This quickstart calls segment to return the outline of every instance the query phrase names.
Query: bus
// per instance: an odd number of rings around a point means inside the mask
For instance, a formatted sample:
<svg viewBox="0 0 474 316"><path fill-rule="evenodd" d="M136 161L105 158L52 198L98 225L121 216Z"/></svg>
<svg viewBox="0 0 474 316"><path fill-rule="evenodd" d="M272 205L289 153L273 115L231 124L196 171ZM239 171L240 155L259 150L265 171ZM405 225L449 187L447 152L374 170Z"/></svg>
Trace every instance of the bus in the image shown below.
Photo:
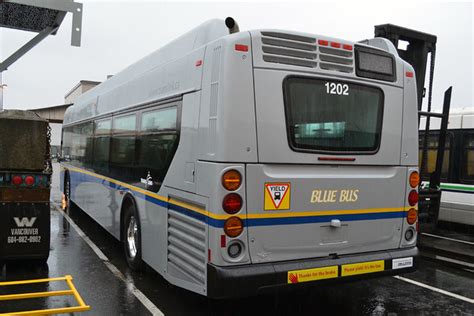
<svg viewBox="0 0 474 316"><path fill-rule="evenodd" d="M13 110L2 110L0 114L0 270L5 262L16 260L36 260L41 263L46 262L49 256L50 246L50 187L52 170L50 155L50 132L48 121L29 111Z"/></svg>
<svg viewBox="0 0 474 316"><path fill-rule="evenodd" d="M75 204L123 243L126 260L132 269L140 269L146 263L172 284L211 298L249 296L283 287L295 287L405 273L417 269L418 123L416 86L413 67L399 57L394 46L387 39L377 38L359 43L318 35L290 31L270 30L240 31L232 18L208 21L132 65L81 96L65 113L62 144L61 178L65 207Z"/></svg>
<svg viewBox="0 0 474 316"><path fill-rule="evenodd" d="M450 113L443 162L441 173L441 188L442 192L440 209L438 220L446 222L474 226L474 111L463 110ZM428 136L428 145L426 170L421 170L423 185L429 184L429 177L427 175L433 171L435 167L438 143L438 136L440 127L438 120L433 120ZM420 123L420 148L422 147L424 135L424 127L427 120L422 118ZM419 155L421 160L421 149Z"/></svg>

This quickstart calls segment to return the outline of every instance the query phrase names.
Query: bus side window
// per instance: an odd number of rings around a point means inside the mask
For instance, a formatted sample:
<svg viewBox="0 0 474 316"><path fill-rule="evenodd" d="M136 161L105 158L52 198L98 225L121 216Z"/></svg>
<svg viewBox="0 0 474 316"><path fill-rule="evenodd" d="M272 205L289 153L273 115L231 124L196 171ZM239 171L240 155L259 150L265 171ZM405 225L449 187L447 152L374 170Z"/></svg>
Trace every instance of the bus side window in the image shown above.
<svg viewBox="0 0 474 316"><path fill-rule="evenodd" d="M96 172L104 174L109 174L109 163L110 149L111 135L110 137L111 129L111 119L105 119L107 120L96 121L94 131L95 131L94 144L93 148L94 154L93 168Z"/></svg>
<svg viewBox="0 0 474 316"><path fill-rule="evenodd" d="M88 167L91 165L92 155L92 135L93 127L92 122L88 122L70 127L71 129L70 137L71 137L70 159L72 164L81 167Z"/></svg>
<svg viewBox="0 0 474 316"><path fill-rule="evenodd" d="M177 121L177 106L160 109L142 113L140 133L138 140L137 165L138 165L136 176L141 179L146 179L149 173L154 184L149 189L157 192L165 177L170 165L177 147L178 140Z"/></svg>
<svg viewBox="0 0 474 316"><path fill-rule="evenodd" d="M62 150L61 155L62 159L67 162L70 161L71 155L71 146L70 146L72 139L72 127L65 127L63 130L62 146Z"/></svg>
<svg viewBox="0 0 474 316"><path fill-rule="evenodd" d="M110 159L109 170L112 177L116 178L125 182L133 183L137 181L134 177L136 142L136 114L129 114L124 116L114 117L113 122L113 134L111 142Z"/></svg>
<svg viewBox="0 0 474 316"><path fill-rule="evenodd" d="M461 183L474 183L474 133L464 133L463 138L461 164L461 172L460 177Z"/></svg>

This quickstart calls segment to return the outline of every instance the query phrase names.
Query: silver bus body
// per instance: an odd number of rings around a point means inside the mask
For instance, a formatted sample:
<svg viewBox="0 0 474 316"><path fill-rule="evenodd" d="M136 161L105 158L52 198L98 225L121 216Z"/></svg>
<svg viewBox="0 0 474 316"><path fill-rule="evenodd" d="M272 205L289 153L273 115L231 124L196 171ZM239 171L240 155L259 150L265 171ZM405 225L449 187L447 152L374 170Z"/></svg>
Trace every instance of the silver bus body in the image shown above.
<svg viewBox="0 0 474 316"><path fill-rule="evenodd" d="M100 121L115 123L122 117L135 114L136 138L140 137L145 113L170 108L166 115L176 115L177 147L165 175L154 191L148 187L156 176L146 170L132 182L119 180L87 163L88 138L63 135L63 156L72 160L62 162L62 177L69 176L71 183L71 200L119 240L123 240L122 213L124 203L133 203L138 212L143 260L173 284L209 297L227 297L253 294L278 286L295 286L291 283L342 281L411 271L416 265L416 225L407 223L408 197L410 190L409 177L418 167L418 131L415 81L412 67L399 58L394 47L387 40L375 39L362 44L327 37L288 31L262 30L230 34L223 20L211 20L127 68L80 97L65 115L64 132L91 122L97 127ZM339 83L378 95L380 132L378 145L370 151L337 152L292 148L287 130L287 84L296 89L305 89L305 85L318 84L320 88L324 82ZM233 239L225 235L223 228L230 215L223 210L223 199L229 192L221 185L221 177L227 170L237 170L242 176L242 185L235 191L242 199L242 208L236 215L244 224L243 232ZM385 81L357 76L354 51L356 44L393 57L393 80ZM119 147L110 149L110 159L119 161L127 155ZM241 252L235 259L229 255L228 247L234 243L241 245ZM82 156L85 163L74 163L72 156ZM89 131L91 139L99 139L98 132ZM344 123L335 122L330 128L343 127ZM408 230L414 233L408 241L405 237ZM361 110L355 116L369 116ZM319 129L319 123L305 127ZM118 165L109 165L109 172Z"/></svg>

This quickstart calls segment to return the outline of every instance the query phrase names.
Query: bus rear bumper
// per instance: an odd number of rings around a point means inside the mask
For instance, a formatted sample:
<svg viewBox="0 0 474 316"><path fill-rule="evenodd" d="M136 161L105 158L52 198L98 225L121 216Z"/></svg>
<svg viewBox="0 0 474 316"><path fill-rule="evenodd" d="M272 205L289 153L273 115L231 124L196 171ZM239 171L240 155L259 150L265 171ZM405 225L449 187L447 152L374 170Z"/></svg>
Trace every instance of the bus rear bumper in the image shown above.
<svg viewBox="0 0 474 316"><path fill-rule="evenodd" d="M412 248L375 252L353 255L340 256L336 258L320 258L270 263L266 263L226 267L219 267L211 264L207 264L207 297L219 299L248 296L274 291L278 288L285 288L289 289L334 283L345 282L376 277L402 274L416 270L418 261L418 248ZM300 276L299 280L293 276Z"/></svg>

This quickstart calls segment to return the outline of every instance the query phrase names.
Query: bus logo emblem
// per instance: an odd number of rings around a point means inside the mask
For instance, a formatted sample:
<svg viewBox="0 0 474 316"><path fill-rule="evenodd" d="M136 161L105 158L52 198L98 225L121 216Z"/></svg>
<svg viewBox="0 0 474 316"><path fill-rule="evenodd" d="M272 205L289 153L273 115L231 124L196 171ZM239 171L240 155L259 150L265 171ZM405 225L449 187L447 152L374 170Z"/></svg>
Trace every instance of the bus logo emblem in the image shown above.
<svg viewBox="0 0 474 316"><path fill-rule="evenodd" d="M286 210L290 209L290 195L291 183L265 183L264 202L264 210Z"/></svg>

